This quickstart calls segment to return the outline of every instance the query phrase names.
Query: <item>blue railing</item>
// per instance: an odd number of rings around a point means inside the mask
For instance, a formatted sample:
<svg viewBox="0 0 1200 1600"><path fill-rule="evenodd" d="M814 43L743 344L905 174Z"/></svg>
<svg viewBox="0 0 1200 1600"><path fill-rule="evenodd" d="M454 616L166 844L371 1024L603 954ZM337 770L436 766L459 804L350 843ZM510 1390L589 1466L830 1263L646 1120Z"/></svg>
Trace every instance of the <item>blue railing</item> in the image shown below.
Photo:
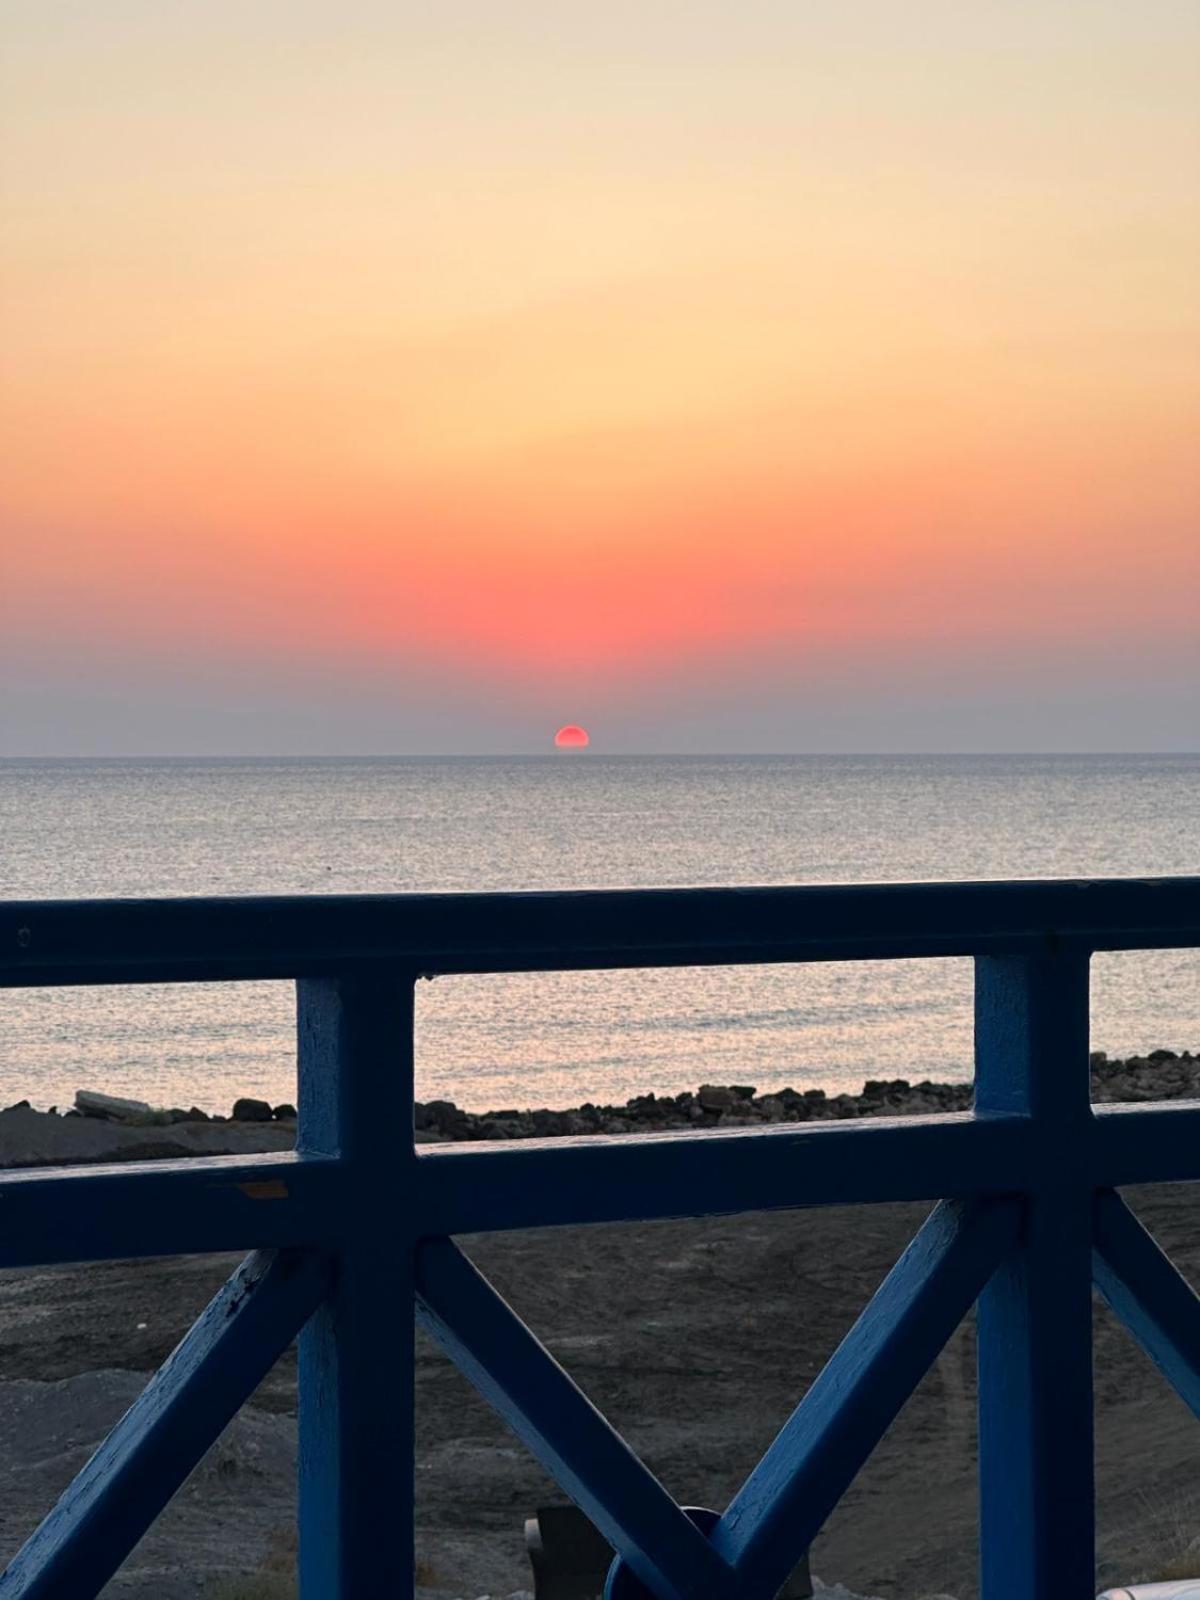
<svg viewBox="0 0 1200 1600"><path fill-rule="evenodd" d="M250 1254L0 1578L0 1598L94 1596L296 1334L300 1336L300 1585L304 1600L412 1595L413 1312L619 1552L608 1586L613 1600L770 1600L947 1339L978 1300L982 1591L984 1600L1087 1600L1093 1592L1092 1282L1196 1413L1200 1414L1200 1301L1116 1193L1125 1184L1200 1178L1200 1104L1092 1108L1089 1091L1088 964L1092 952L1200 945L1200 878L1170 880L496 895L6 904L0 907L0 985L15 986L296 978L298 995L299 1137L296 1153L0 1174L0 1266L248 1249ZM450 973L895 958L968 955L976 960L976 1095L972 1114L689 1134L416 1148L383 1109L413 1097L413 988L419 977ZM923 1198L937 1202L927 1221L722 1515L682 1510L451 1240L460 1232Z"/></svg>

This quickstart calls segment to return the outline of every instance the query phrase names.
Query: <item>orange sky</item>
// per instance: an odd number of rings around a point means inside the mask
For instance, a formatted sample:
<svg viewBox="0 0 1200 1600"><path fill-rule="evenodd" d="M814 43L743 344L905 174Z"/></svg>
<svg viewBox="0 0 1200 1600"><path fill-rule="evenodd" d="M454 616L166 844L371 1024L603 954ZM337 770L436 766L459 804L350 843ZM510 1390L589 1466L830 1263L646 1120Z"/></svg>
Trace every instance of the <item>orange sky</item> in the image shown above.
<svg viewBox="0 0 1200 1600"><path fill-rule="evenodd" d="M987 746L986 707L1001 743L1196 743L1200 372L1200 14L1191 3L777 5L527 4L115 3L16 0L4 17L3 530L0 577L12 712L2 748L93 748L221 748L222 711L253 682L262 716L224 724L239 748L337 744L337 706L377 708L343 725L370 748L517 746L568 718L609 727L611 746L671 747L675 729L704 748L837 745L821 696L867 736L865 708L896 700L898 743ZM318 680L332 722L288 721Z"/></svg>

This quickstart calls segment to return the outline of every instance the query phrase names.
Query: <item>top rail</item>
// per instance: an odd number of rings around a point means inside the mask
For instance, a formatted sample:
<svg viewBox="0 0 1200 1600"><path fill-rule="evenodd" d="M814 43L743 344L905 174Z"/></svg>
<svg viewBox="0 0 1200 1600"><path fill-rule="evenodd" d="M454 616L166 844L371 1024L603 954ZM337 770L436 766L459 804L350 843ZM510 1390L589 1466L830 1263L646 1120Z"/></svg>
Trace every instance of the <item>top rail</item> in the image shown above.
<svg viewBox="0 0 1200 1600"><path fill-rule="evenodd" d="M1070 946L1089 951L1179 947L1200 944L1200 876L1150 879L1040 880L781 887L175 899L0 902L0 987L305 977L390 964L417 975L1016 954Z"/></svg>

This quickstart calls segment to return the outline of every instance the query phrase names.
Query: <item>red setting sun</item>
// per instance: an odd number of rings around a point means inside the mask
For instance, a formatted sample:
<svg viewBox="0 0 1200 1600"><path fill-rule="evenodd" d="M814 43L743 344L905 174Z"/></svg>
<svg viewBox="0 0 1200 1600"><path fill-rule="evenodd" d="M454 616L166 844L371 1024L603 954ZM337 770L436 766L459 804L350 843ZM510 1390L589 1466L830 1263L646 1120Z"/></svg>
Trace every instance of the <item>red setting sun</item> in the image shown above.
<svg viewBox="0 0 1200 1600"><path fill-rule="evenodd" d="M587 731L579 725L568 724L560 728L555 735L554 744L557 749L581 749L587 747L590 743L590 737Z"/></svg>

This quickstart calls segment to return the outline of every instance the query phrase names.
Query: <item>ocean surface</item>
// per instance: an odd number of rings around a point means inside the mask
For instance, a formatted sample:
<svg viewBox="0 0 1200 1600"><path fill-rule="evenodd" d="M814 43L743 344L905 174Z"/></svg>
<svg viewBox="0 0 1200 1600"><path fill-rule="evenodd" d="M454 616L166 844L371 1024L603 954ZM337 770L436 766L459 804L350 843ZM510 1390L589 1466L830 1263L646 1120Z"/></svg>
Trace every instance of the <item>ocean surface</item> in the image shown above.
<svg viewBox="0 0 1200 1600"><path fill-rule="evenodd" d="M0 898L515 889L641 885L766 884L1200 873L1200 757L610 758L591 753L542 759L0 761ZM856 1090L865 1077L969 1077L971 1032L969 963L942 961L442 979L418 987L418 1094L452 1099L472 1110L609 1101L717 1082ZM222 1112L243 1092L276 1101L295 1099L292 989L286 984L213 985L0 992L0 1103L68 1104L79 1087ZM1094 963L1093 1046L1118 1055L1159 1047L1200 1049L1200 955L1182 951L1098 957Z"/></svg>

